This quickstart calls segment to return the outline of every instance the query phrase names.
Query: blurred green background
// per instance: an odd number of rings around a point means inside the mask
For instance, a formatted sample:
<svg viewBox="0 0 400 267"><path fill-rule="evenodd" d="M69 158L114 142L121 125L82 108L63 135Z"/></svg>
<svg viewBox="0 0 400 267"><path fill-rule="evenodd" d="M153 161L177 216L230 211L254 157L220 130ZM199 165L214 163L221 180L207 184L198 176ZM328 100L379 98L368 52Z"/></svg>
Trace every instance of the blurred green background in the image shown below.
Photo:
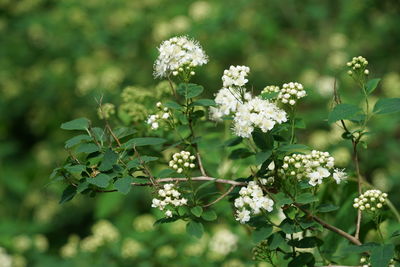
<svg viewBox="0 0 400 267"><path fill-rule="evenodd" d="M267 85L298 81L304 84L309 96L300 104L308 129L300 132L300 141L317 149L330 151L337 159L339 166L351 168L350 145L340 139L340 129L326 123L335 76L344 101L361 99L358 89L346 73L344 66L351 57L361 55L369 60L370 76L383 78L375 95L386 97L400 97L400 4L397 0L329 1L306 0L236 1L94 0L0 0L0 259L0 266L156 266L251 266L251 239L246 228L232 222L232 214L228 203L218 205L219 223L207 227L207 233L200 241L187 237L183 223L178 222L160 227L151 226L157 217L150 207L151 196L147 190L133 190L127 197L116 194L105 194L93 199L82 195L61 207L58 203L63 184L48 185L51 170L61 164L66 156L63 142L73 135L58 128L61 123L83 115L98 123L96 98L103 96L103 100L120 106L113 122L140 126L158 99L153 96L162 97L165 85L153 80L152 69L160 41L175 35L188 35L200 41L210 59L210 63L197 71L194 82L204 85L209 98L222 86L221 77L223 70L231 65L248 65L251 69L250 84L255 93ZM369 150L362 152L362 171L369 182L388 193L395 205L400 206L400 195L396 194L400 188L400 117L396 115L377 117L372 121ZM212 174L230 178L231 172L238 172L222 151L208 151L205 162ZM229 128L211 126L200 134L209 134L208 142L219 142L221 132L229 133Z"/></svg>

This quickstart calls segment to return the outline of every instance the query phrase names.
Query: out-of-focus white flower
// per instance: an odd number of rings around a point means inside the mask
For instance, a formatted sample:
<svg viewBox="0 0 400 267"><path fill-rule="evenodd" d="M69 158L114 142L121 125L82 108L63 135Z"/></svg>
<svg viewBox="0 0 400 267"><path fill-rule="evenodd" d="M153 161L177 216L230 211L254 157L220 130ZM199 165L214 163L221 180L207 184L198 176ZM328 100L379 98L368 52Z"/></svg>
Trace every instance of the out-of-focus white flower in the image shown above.
<svg viewBox="0 0 400 267"><path fill-rule="evenodd" d="M344 169L335 169L333 175L333 177L337 184L339 184L348 177L346 172L344 172Z"/></svg>
<svg viewBox="0 0 400 267"><path fill-rule="evenodd" d="M211 237L209 245L211 251L218 254L222 256L226 256L237 248L237 244L239 239L238 236L233 233L228 229L224 228L217 230L215 234Z"/></svg>

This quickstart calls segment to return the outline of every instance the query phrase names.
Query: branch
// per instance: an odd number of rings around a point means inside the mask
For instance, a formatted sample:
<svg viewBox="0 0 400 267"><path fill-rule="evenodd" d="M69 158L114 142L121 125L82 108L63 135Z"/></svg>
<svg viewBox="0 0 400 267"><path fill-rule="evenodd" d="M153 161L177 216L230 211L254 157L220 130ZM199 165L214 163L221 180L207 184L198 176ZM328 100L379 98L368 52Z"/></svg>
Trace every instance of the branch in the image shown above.
<svg viewBox="0 0 400 267"><path fill-rule="evenodd" d="M230 184L236 186L240 186L247 185L247 183L230 180L220 179L215 178L206 176L201 176L197 177L192 177L191 180L194 181L213 181L217 183L228 184ZM157 179L155 180L159 183L178 182L185 182L190 180L187 178L160 178L162 179ZM148 186L152 185L152 183L131 183L132 186Z"/></svg>
<svg viewBox="0 0 400 267"><path fill-rule="evenodd" d="M203 205L203 207L207 207L212 205L220 201L221 200L231 192L236 186L237 185L231 185L231 186L226 192L216 199L210 203L205 205Z"/></svg>

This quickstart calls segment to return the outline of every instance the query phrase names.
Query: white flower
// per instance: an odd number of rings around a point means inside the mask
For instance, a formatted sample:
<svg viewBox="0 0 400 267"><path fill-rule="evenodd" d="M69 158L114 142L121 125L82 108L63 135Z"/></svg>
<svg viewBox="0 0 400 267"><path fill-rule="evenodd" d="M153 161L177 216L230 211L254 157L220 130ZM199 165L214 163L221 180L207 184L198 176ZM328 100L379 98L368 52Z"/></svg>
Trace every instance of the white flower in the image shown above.
<svg viewBox="0 0 400 267"><path fill-rule="evenodd" d="M242 211L237 211L236 214L236 220L243 224L249 221L250 219L250 211L249 211L245 209L240 210Z"/></svg>
<svg viewBox="0 0 400 267"><path fill-rule="evenodd" d="M182 72L186 72L190 75L194 75L193 68L206 64L209 61L207 56L198 42L190 39L185 36L180 37L174 37L170 39L165 41L158 47L159 55L154 65L154 76L158 78L163 78L167 77L171 74L175 76Z"/></svg>
<svg viewBox="0 0 400 267"><path fill-rule="evenodd" d="M235 93L233 92L227 88L221 88L215 96L214 102L218 105L215 107L210 107L210 119L216 121L221 121L223 117L231 114L232 113L236 112L237 108L240 103L239 98L233 94ZM251 99L251 94L246 92L244 96L246 100Z"/></svg>
<svg viewBox="0 0 400 267"><path fill-rule="evenodd" d="M373 213L377 211L382 208L386 201L388 195L386 193L382 193L380 190L372 189L374 190L369 190L364 193L357 198L354 199L354 202L353 207L361 210L365 210Z"/></svg>
<svg viewBox="0 0 400 267"><path fill-rule="evenodd" d="M175 185L173 184L164 184L163 189L158 190L158 194L160 198L161 199L153 198L151 207L156 208L157 208L162 211L168 206L168 208L176 207L186 205L188 200L184 198L180 198L181 194L178 190L175 189ZM168 217L172 217L172 212L169 208L165 211L165 215Z"/></svg>
<svg viewBox="0 0 400 267"><path fill-rule="evenodd" d="M168 209L165 213L166 217L172 217L172 212L169 210Z"/></svg>
<svg viewBox="0 0 400 267"><path fill-rule="evenodd" d="M243 87L248 81L246 78L249 72L250 72L250 68L246 66L230 66L230 68L224 71L224 75L222 77L223 85L224 86L222 87L235 89L239 87Z"/></svg>
<svg viewBox="0 0 400 267"><path fill-rule="evenodd" d="M303 88L302 84L295 82L291 82L283 85L281 90L279 90L279 93L277 97L278 100L285 104L288 103L291 105L295 105L298 99L302 98L306 96L306 92ZM270 89L268 88L268 90L272 90Z"/></svg>
<svg viewBox="0 0 400 267"><path fill-rule="evenodd" d="M176 170L178 172L176 173L181 173L185 170L189 169L190 168L195 168L195 164L192 162L195 160L195 156L191 155L190 152L186 151L181 151L181 152L173 154L172 159L169 163L169 166Z"/></svg>
<svg viewBox="0 0 400 267"><path fill-rule="evenodd" d="M341 181L347 179L347 177L348 177L346 172L344 172L344 169L340 170L341 169L335 169L333 175L333 177L337 184L340 184Z"/></svg>

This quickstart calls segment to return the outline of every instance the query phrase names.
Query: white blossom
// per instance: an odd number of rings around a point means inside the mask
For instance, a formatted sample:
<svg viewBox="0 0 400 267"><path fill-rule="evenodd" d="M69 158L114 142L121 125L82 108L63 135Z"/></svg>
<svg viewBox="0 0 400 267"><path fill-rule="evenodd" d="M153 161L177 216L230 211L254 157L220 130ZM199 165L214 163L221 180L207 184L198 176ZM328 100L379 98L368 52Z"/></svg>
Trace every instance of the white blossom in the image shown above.
<svg viewBox="0 0 400 267"><path fill-rule="evenodd" d="M162 211L167 208L168 208L165 212L166 217L172 217L173 214L170 208L187 205L187 199L182 197L181 199L181 193L177 190L175 189L175 185L173 184L164 184L163 188L158 190L158 192L159 198L153 198L151 207L152 206L153 208L157 208Z"/></svg>
<svg viewBox="0 0 400 267"><path fill-rule="evenodd" d="M366 210L367 211L371 212L375 212L382 208L386 201L388 195L385 193L380 192L382 191L375 189L374 189L366 191L364 194L362 194L357 198L354 199L354 202L353 207L361 210L362 211Z"/></svg>
<svg viewBox="0 0 400 267"><path fill-rule="evenodd" d="M246 66L230 66L230 68L224 71L224 73L222 77L223 85L224 88L236 89L242 87L244 87L248 81L247 77L250 71L250 68Z"/></svg>
<svg viewBox="0 0 400 267"><path fill-rule="evenodd" d="M302 84L295 82L289 82L291 83L287 83L283 84L282 88L279 92L278 96L277 97L278 101L279 101L285 104L294 105L297 103L297 100L306 96L306 92L304 89Z"/></svg>
<svg viewBox="0 0 400 267"><path fill-rule="evenodd" d="M348 179L346 178L348 177L346 172L344 172L344 169L340 170L340 169L335 169L333 175L333 177L337 184L340 184L342 180Z"/></svg>
<svg viewBox="0 0 400 267"><path fill-rule="evenodd" d="M193 163L196 157L195 156L190 154L190 152L186 151L181 151L181 152L173 154L172 158L173 159L169 161L169 166L171 167L179 173L181 173L185 170L191 169L195 168L196 165Z"/></svg>
<svg viewBox="0 0 400 267"><path fill-rule="evenodd" d="M210 119L216 121L221 121L223 117L231 114L235 112L236 112L237 108L240 103L238 96L235 96L231 89L225 88L221 88L215 96L215 100L214 100L217 105L216 107L210 107ZM244 96L247 100L251 99L251 94L247 92L246 92Z"/></svg>

